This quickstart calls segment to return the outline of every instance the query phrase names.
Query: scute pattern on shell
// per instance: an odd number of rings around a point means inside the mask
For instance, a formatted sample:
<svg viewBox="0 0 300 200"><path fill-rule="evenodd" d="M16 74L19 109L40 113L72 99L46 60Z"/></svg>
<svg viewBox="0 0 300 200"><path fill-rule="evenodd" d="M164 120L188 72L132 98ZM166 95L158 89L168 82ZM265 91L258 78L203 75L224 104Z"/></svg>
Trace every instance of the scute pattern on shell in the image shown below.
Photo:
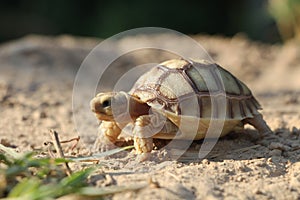
<svg viewBox="0 0 300 200"><path fill-rule="evenodd" d="M248 87L229 72L218 65L211 62L202 60L198 61L181 59L175 59L161 63L140 77L129 93L136 96L148 104L153 107L160 107L177 115L188 115L203 118L220 118L224 116L218 107L225 104L226 112L225 117L228 119L244 119L259 114L257 110L262 108L252 94ZM185 111L181 110L184 105ZM195 105L195 98L197 101Z"/></svg>

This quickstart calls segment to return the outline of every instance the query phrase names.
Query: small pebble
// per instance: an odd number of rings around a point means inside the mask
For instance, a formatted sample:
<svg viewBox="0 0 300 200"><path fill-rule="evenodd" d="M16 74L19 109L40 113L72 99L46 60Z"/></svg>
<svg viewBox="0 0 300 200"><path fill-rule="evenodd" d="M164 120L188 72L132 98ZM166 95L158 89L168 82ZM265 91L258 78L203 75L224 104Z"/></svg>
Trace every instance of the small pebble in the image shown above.
<svg viewBox="0 0 300 200"><path fill-rule="evenodd" d="M207 165L211 163L210 162L208 159L203 159L202 161L202 165L203 164Z"/></svg>
<svg viewBox="0 0 300 200"><path fill-rule="evenodd" d="M43 110L42 112L41 110L40 115L41 120L42 118L46 118L47 116L47 115Z"/></svg>
<svg viewBox="0 0 300 200"><path fill-rule="evenodd" d="M239 182L242 182L244 179L242 176L239 176L239 178L238 176L236 180Z"/></svg>
<svg viewBox="0 0 300 200"><path fill-rule="evenodd" d="M282 151L278 149L274 149L269 152L270 156L281 156L282 152Z"/></svg>
<svg viewBox="0 0 300 200"><path fill-rule="evenodd" d="M24 114L21 119L23 121L24 121L28 120L28 116L24 116Z"/></svg>
<svg viewBox="0 0 300 200"><path fill-rule="evenodd" d="M300 143L298 141L295 141L291 142L290 146L295 149L296 148L300 148Z"/></svg>
<svg viewBox="0 0 300 200"><path fill-rule="evenodd" d="M254 192L256 194L261 195L265 194L259 189L255 189Z"/></svg>
<svg viewBox="0 0 300 200"><path fill-rule="evenodd" d="M236 167L238 171L242 172L246 172L247 170L247 169L246 165L240 162L241 163L237 163L237 167Z"/></svg>
<svg viewBox="0 0 300 200"><path fill-rule="evenodd" d="M0 81L0 101L4 100L4 99L7 95L8 94L8 90L9 86L8 87L7 83Z"/></svg>
<svg viewBox="0 0 300 200"><path fill-rule="evenodd" d="M278 142L271 142L269 146L269 149L272 150L277 149L282 150L286 150L284 145Z"/></svg>
<svg viewBox="0 0 300 200"><path fill-rule="evenodd" d="M160 188L161 187L157 181L153 181L153 179L151 178L149 178L148 181L150 187L153 188Z"/></svg>
<svg viewBox="0 0 300 200"><path fill-rule="evenodd" d="M293 126L292 129L291 133L295 135L299 135L300 134L300 130Z"/></svg>
<svg viewBox="0 0 300 200"><path fill-rule="evenodd" d="M290 96L286 98L285 103L288 104L295 104L299 103L298 98L297 96Z"/></svg>

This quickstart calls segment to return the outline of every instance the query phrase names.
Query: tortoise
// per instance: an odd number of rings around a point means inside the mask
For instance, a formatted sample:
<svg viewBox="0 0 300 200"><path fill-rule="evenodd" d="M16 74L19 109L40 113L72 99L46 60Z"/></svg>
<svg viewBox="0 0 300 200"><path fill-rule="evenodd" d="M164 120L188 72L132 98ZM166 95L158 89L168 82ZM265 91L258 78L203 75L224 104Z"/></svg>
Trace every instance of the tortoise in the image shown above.
<svg viewBox="0 0 300 200"><path fill-rule="evenodd" d="M224 136L230 132L236 130L243 128L244 124L249 124L256 128L261 135L265 135L272 132L259 112L261 106L252 94L249 88L241 81L229 72L214 62L204 60L182 59L168 60L157 65L140 77L129 92L113 92L99 93L90 102L91 109L95 114L98 119L102 122L99 127L101 134L99 137L100 143L106 145L115 143L123 128L130 125L135 147L137 154L141 156L141 160L147 159L150 153L153 149L153 138L168 139L174 138L178 139L199 140L205 137L211 121L221 120L225 124L219 136ZM197 124L196 131L190 129L195 124ZM223 101L223 103L212 103Z"/></svg>

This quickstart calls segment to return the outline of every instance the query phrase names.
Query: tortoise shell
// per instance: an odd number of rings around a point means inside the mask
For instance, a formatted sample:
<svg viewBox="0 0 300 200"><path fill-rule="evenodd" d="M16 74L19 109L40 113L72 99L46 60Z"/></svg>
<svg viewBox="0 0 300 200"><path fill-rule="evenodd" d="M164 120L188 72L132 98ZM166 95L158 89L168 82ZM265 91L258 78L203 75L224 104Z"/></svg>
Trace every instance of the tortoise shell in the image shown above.
<svg viewBox="0 0 300 200"><path fill-rule="evenodd" d="M246 85L229 72L218 65L209 61L203 60L198 60L172 59L164 62L156 66L139 78L129 93L138 98L152 107L158 107L172 114L173 118L182 115L189 115L193 116L194 108L198 109L198 118L220 118L224 115L218 110L218 103L212 104L213 101L218 102L221 98L225 98L226 109L225 119L229 120L232 119L241 121L246 118L251 118L260 112L256 111L262 108ZM186 110L183 112L181 105L192 105L196 96L197 102L197 106L185 106ZM215 104L215 109L212 108Z"/></svg>

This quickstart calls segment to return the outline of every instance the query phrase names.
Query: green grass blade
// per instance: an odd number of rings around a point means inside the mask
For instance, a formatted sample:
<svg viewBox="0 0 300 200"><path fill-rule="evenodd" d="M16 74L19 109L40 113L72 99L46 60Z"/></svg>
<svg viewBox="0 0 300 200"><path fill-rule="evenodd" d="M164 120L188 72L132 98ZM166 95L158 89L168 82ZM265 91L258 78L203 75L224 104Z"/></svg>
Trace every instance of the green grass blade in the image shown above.
<svg viewBox="0 0 300 200"><path fill-rule="evenodd" d="M126 191L138 190L144 188L149 184L145 183L142 183L140 184L134 184L123 186L109 186L101 188L93 187L85 187L79 190L78 194L88 196L101 196L113 194Z"/></svg>
<svg viewBox="0 0 300 200"><path fill-rule="evenodd" d="M18 197L23 196L24 198L27 197L34 198L31 195L35 193L38 189L40 182L38 179L28 179L24 180L19 183L13 188L9 194L9 197Z"/></svg>
<svg viewBox="0 0 300 200"><path fill-rule="evenodd" d="M19 159L23 157L24 155L24 154L16 152L13 148L10 148L5 146L1 144L0 145L0 150L4 152L4 153L10 157L14 158L15 159Z"/></svg>
<svg viewBox="0 0 300 200"><path fill-rule="evenodd" d="M88 169L81 171L73 173L70 177L67 177L63 179L62 180L60 183L61 187L80 187L84 185L85 185L84 182L90 173L95 169L89 168Z"/></svg>
<svg viewBox="0 0 300 200"><path fill-rule="evenodd" d="M105 156L110 156L123 151L134 148L134 146L128 146L126 147L125 147L114 149L107 151L99 153L94 154L91 156L83 157L71 158L67 158L73 161L83 161L96 160L100 158L107 157Z"/></svg>

